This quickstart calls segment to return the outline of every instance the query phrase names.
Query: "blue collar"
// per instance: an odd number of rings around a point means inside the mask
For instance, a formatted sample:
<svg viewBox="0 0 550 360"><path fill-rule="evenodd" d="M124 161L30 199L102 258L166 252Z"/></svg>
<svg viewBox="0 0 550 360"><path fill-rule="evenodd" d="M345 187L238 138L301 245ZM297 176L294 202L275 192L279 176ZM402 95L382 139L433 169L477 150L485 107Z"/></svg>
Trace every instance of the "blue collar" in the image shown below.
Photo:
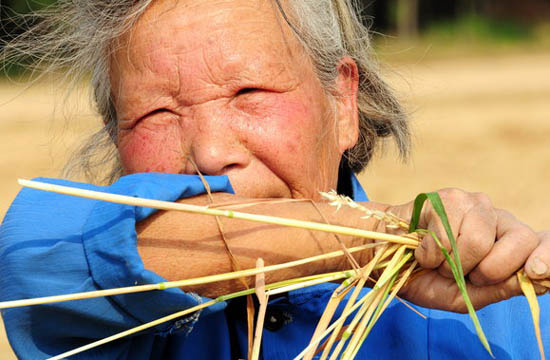
<svg viewBox="0 0 550 360"><path fill-rule="evenodd" d="M347 195L349 196L356 201L369 201L369 199L364 190L362 186L355 175L355 174L351 173L351 188L352 194Z"/></svg>

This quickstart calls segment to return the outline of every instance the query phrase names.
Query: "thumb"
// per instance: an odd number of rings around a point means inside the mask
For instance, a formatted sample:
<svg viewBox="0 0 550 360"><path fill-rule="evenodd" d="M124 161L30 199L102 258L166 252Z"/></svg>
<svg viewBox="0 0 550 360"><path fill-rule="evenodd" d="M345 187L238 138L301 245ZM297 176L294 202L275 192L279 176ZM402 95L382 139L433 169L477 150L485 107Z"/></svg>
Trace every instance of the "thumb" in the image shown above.
<svg viewBox="0 0 550 360"><path fill-rule="evenodd" d="M525 264L524 269L528 277L535 280L546 279L550 277L550 231L545 231L543 232L539 232L538 234L540 242L536 249L530 255Z"/></svg>

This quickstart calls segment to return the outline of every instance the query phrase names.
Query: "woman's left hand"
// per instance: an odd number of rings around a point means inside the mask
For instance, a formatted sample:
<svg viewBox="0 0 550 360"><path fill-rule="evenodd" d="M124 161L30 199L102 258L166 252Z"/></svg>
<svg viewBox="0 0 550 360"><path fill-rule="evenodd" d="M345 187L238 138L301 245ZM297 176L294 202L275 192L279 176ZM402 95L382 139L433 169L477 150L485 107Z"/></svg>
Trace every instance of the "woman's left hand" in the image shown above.
<svg viewBox="0 0 550 360"><path fill-rule="evenodd" d="M533 279L544 279L550 276L550 231L537 233L506 211L494 208L487 196L479 193L470 193L455 189L444 189L439 192L446 209L450 224L455 235L462 265L467 281L467 289L473 304L477 308L522 294L515 273L524 266L528 276ZM402 297L416 304L427 307L460 312L467 311L449 266L437 245L430 235L426 235L415 252L415 256L420 265L428 271L412 280L400 293ZM433 231L450 252L450 244L438 217L430 206L426 206L422 213L419 227ZM399 207L392 208L391 211L400 214L411 213L412 202ZM542 287L537 287L537 291L543 292Z"/></svg>

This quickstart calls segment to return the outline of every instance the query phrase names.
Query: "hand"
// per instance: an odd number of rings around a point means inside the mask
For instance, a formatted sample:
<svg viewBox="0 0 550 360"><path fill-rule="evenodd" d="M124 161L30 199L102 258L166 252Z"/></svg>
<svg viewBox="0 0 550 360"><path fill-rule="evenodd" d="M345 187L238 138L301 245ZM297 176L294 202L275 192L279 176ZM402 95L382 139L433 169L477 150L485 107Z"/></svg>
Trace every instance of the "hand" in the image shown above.
<svg viewBox="0 0 550 360"><path fill-rule="evenodd" d="M542 231L537 234L539 238L539 244L535 250L531 254L527 260L524 269L526 273L531 279L539 280L550 279L550 230L546 231Z"/></svg>
<svg viewBox="0 0 550 360"><path fill-rule="evenodd" d="M444 189L439 192L446 209L450 224L456 239L462 265L467 281L467 289L473 304L477 308L521 294L515 274L525 263L527 275L534 279L546 278L550 273L550 232L537 234L528 226L518 220L509 212L494 208L486 194L469 193L456 189ZM427 235L422 240L414 255L421 266L429 271L414 279L401 292L401 296L421 306L460 312L467 311L461 295L455 283L451 270L439 248L431 236ZM433 231L439 238L444 246L450 251L450 244L439 218L428 203L422 211L419 227ZM401 206L390 210L406 218L412 209L412 202Z"/></svg>

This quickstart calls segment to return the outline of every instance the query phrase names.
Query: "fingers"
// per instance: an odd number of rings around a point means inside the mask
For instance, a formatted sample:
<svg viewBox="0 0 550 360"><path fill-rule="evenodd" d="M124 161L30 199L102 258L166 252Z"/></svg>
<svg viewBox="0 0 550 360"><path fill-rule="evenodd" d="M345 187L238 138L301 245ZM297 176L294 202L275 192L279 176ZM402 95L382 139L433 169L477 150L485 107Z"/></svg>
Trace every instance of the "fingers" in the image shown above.
<svg viewBox="0 0 550 360"><path fill-rule="evenodd" d="M495 241L497 220L497 216L489 200L484 198L480 197L476 205L465 214L458 233L457 240L457 245L464 274L468 274L473 269L484 259L491 250ZM446 261L439 270L442 275L448 277L452 276L450 265Z"/></svg>
<svg viewBox="0 0 550 360"><path fill-rule="evenodd" d="M462 214L469 209L472 205L463 201L464 192L456 189L445 189L438 192L445 205L448 217L449 223L454 234L457 233L462 221ZM427 234L422 240L419 246L415 251L415 255L416 259L423 268L432 269L438 268L445 261L445 257L431 235ZM426 229L436 234L443 247L450 251L451 248L444 228L439 218L429 203L425 204L418 227Z"/></svg>
<svg viewBox="0 0 550 360"><path fill-rule="evenodd" d="M416 278L410 282L400 291L399 295L404 298L418 305L425 307L456 312L467 312L467 308L465 304L462 296L454 280L443 277L436 271L431 271ZM467 283L467 291L475 309L479 309L487 305L513 297L521 294L521 290L515 275L497 284L480 287Z"/></svg>
<svg viewBox="0 0 550 360"><path fill-rule="evenodd" d="M465 274L471 271L490 251L495 240L497 221L497 215L488 197L483 194L471 194L455 189L446 189L439 192L445 205L450 225L457 239L457 244L463 269ZM453 278L452 272L441 251L431 236L426 236L414 254L422 267L432 269L438 269L441 275L449 278ZM435 232L444 247L451 253L449 242L439 217L428 207L422 220L429 230Z"/></svg>
<svg viewBox="0 0 550 360"><path fill-rule="evenodd" d="M423 238L419 246L415 251L415 256L420 265L424 268L429 269L437 269L445 261L445 257L436 242L430 234L426 234ZM450 251L450 244L448 240L444 229L441 223L436 221L430 221L427 230L436 234L443 247ZM460 224L455 221L450 225L455 234Z"/></svg>
<svg viewBox="0 0 550 360"><path fill-rule="evenodd" d="M546 279L550 277L550 231L544 231L538 233L539 244L533 251L528 258L525 264L524 269L529 278L534 279Z"/></svg>
<svg viewBox="0 0 550 360"><path fill-rule="evenodd" d="M536 233L529 227L504 210L495 209L486 195L467 193L453 188L439 191L447 212L450 225L457 239L457 244L463 270L468 276L467 289L473 304L477 308L522 294L515 273L524 266L525 273L532 279L547 279L546 283L535 284L537 294L546 291L545 285L550 282L550 231ZM466 311L462 297L453 277L450 267L445 261L444 256L431 236L425 236L420 245L415 251L415 256L421 266L433 270L412 280L403 291L403 296L419 305L453 311ZM433 231L441 241L442 245L451 253L449 242L440 220L429 205L422 212L419 227Z"/></svg>
<svg viewBox="0 0 550 360"><path fill-rule="evenodd" d="M440 190L440 195L446 208L450 225L457 239L457 245L464 274L469 274L469 278L472 283L479 286L499 283L512 276L530 258L527 270L528 276L539 275L531 278L540 279L550 276L550 232L543 234L548 240L538 249L539 237L526 225L504 210L495 209L486 195L482 194L471 194L455 189ZM445 260L443 254L431 236L425 236L415 253L416 258L422 267L430 269L437 269L442 276L449 278L453 278L450 266ZM430 207L426 207L421 223L438 236L442 244L451 253L448 239L439 218ZM529 255L537 248L533 256Z"/></svg>
<svg viewBox="0 0 550 360"><path fill-rule="evenodd" d="M496 210L497 215L496 234L496 238L498 239L490 251L469 275L469 280L474 284L479 286L484 285L496 284L512 276L515 272L521 268L530 255L537 247L539 243L539 239L532 229L518 220L511 214L503 210Z"/></svg>

